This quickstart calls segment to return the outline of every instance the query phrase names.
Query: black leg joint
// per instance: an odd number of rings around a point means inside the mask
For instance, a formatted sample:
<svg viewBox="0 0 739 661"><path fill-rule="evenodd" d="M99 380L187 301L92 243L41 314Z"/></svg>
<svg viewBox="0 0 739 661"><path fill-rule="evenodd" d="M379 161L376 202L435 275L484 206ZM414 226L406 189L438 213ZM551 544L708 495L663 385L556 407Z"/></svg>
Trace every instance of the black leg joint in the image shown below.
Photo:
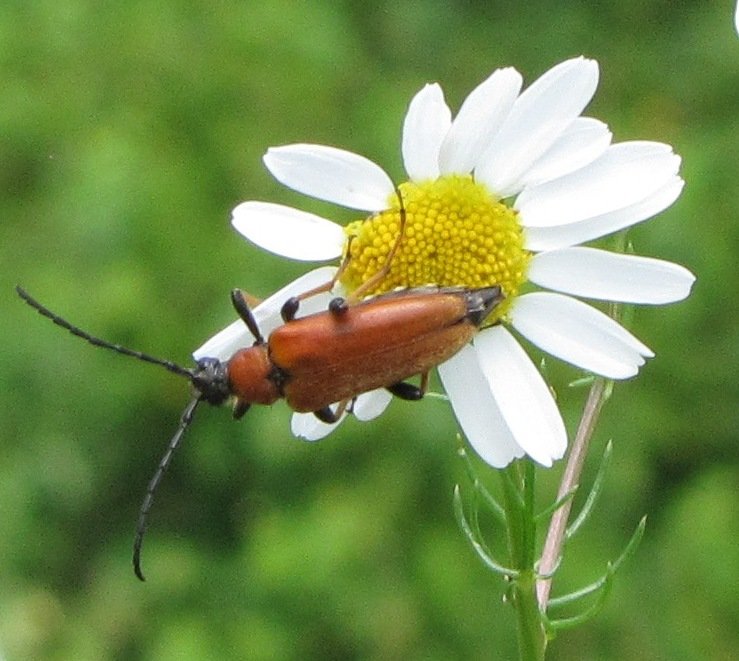
<svg viewBox="0 0 739 661"><path fill-rule="evenodd" d="M250 408L251 404L240 399L235 402L232 412L233 419L238 420L242 418Z"/></svg>
<svg viewBox="0 0 739 661"><path fill-rule="evenodd" d="M339 418L329 406L323 408L313 412L316 418L323 422L327 424L333 424L337 422Z"/></svg>
<svg viewBox="0 0 739 661"><path fill-rule="evenodd" d="M421 388L412 384L405 382L399 382L389 386L386 388L390 393L399 398L410 401L416 401L422 399L424 394Z"/></svg>
<svg viewBox="0 0 739 661"><path fill-rule="evenodd" d="M348 305L345 299L341 297L337 297L332 299L329 303L328 308L331 313L335 315L342 315L346 313L348 309Z"/></svg>
<svg viewBox="0 0 739 661"><path fill-rule="evenodd" d="M299 297L291 297L286 300L281 309L281 316L284 322L288 322L293 320L299 308L300 302Z"/></svg>
<svg viewBox="0 0 739 661"><path fill-rule="evenodd" d="M257 344L263 344L264 340L255 318L244 297L243 292L237 288L231 291L231 297L232 303L238 315L242 319L253 336Z"/></svg>

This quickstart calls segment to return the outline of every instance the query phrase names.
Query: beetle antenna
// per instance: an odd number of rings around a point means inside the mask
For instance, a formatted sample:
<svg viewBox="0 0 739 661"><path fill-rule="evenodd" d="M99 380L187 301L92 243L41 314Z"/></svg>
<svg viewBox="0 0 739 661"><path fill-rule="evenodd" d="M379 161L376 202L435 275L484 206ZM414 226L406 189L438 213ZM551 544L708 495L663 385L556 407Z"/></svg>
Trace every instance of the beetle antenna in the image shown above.
<svg viewBox="0 0 739 661"><path fill-rule="evenodd" d="M124 355L130 356L142 361L162 366L169 371L192 380L193 376L192 370L180 366L170 361L161 359L96 337L77 327L53 312L36 300L21 287L17 284L15 290L23 300L43 316L49 319L55 324L67 330L72 334L85 340L95 346L111 350Z"/></svg>
<svg viewBox="0 0 739 661"><path fill-rule="evenodd" d="M203 398L201 394L191 400L182 413L179 425L166 450L153 476L147 486L145 496L140 507L133 546L133 567L136 575L142 582L146 580L141 570L141 551L144 535L148 526L148 516L154 501L154 496L163 476L170 465L173 455L193 419L196 408Z"/></svg>

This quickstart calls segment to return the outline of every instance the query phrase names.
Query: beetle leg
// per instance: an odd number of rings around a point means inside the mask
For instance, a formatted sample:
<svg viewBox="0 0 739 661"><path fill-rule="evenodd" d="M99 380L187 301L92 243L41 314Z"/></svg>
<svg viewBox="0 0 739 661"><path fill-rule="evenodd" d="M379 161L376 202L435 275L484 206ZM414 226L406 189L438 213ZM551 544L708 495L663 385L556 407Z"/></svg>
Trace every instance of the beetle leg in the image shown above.
<svg viewBox="0 0 739 661"><path fill-rule="evenodd" d="M299 308L300 301L303 296L302 294L299 296L294 296L287 299L281 308L281 316L284 322L287 323L295 319L296 314ZM347 311L348 307L345 299L341 297L335 297L329 302L328 309L334 314L342 314Z"/></svg>
<svg viewBox="0 0 739 661"><path fill-rule="evenodd" d="M415 401L422 399L427 390L428 382L428 372L424 372L421 376L421 382L419 387L407 382L399 382L391 385L386 388L391 394L404 400Z"/></svg>
<svg viewBox="0 0 739 661"><path fill-rule="evenodd" d="M350 253L349 251L351 243L354 237L349 237L347 246L346 255L332 278L326 282L311 289L289 298L286 300L281 309L281 315L284 322L292 321L296 315L301 301L323 292L331 291L347 267L350 259Z"/></svg>
<svg viewBox="0 0 739 661"><path fill-rule="evenodd" d="M422 397L426 393L428 388L429 372L427 371L421 374L421 378L420 387L419 385Z"/></svg>
<svg viewBox="0 0 739 661"><path fill-rule="evenodd" d="M378 284L389 272L392 262L398 250L403 237L406 221L406 211L400 190L396 186L396 192L399 202L400 225L397 237L381 268L370 278L359 286L338 309L328 306L332 312L343 312L347 306L360 300L364 294ZM331 291L349 264L351 243L354 237L349 237L345 256L333 277L328 281L314 288L288 299L282 306L281 315L285 322L293 320L298 310L300 301L326 291Z"/></svg>
<svg viewBox="0 0 739 661"><path fill-rule="evenodd" d="M347 312L348 306L346 299L340 297L336 297L330 301L328 308L329 311L336 316L340 316Z"/></svg>
<svg viewBox="0 0 739 661"><path fill-rule="evenodd" d="M238 315L242 319L253 336L257 344L264 344L264 339L256 321L242 291L238 289L234 289L231 293L231 300Z"/></svg>
<svg viewBox="0 0 739 661"><path fill-rule="evenodd" d="M360 285L349 297L349 301L353 303L359 300L367 291L371 291L380 281L384 279L390 270L392 262L403 238L406 221L406 211L400 190L396 186L396 192L399 202L399 207L400 225L397 238L392 248L388 254L382 267L371 277Z"/></svg>
<svg viewBox="0 0 739 661"><path fill-rule="evenodd" d="M344 400L338 404L337 410L333 411L329 405L312 413L321 421L327 424L333 424L339 421L346 410L350 400Z"/></svg>
<svg viewBox="0 0 739 661"><path fill-rule="evenodd" d="M251 405L246 401L241 399L237 399L234 404L232 412L233 419L238 420L244 416L244 415L249 409Z"/></svg>
<svg viewBox="0 0 739 661"><path fill-rule="evenodd" d="M296 295L287 299L281 308L281 312L280 313L283 320L286 323L294 319L300 304L300 300Z"/></svg>
<svg viewBox="0 0 739 661"><path fill-rule="evenodd" d="M338 419L331 408L327 406L312 413L322 422L328 424L332 424L338 421Z"/></svg>
<svg viewBox="0 0 739 661"><path fill-rule="evenodd" d="M404 400L414 401L419 400L423 397L423 393L419 387L407 382L398 382L387 387L386 389L393 395Z"/></svg>

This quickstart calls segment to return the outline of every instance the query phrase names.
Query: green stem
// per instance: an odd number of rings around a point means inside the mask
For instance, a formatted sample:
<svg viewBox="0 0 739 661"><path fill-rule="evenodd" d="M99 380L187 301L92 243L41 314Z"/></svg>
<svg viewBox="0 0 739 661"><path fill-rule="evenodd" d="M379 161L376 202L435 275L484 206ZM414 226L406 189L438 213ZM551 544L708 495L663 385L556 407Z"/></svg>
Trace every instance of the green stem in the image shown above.
<svg viewBox="0 0 739 661"><path fill-rule="evenodd" d="M520 661L544 661L547 643L546 633L536 597L536 588L535 573L531 570L527 570L521 574L512 587L512 601L517 614L519 653Z"/></svg>
<svg viewBox="0 0 739 661"><path fill-rule="evenodd" d="M535 546L534 485L535 468L529 460L510 465L503 473L503 492L507 523L508 545L512 566L520 572L519 576L513 580L509 594L516 613L519 647L519 654L521 661L544 661L547 642L546 633L536 594L536 575L534 567Z"/></svg>

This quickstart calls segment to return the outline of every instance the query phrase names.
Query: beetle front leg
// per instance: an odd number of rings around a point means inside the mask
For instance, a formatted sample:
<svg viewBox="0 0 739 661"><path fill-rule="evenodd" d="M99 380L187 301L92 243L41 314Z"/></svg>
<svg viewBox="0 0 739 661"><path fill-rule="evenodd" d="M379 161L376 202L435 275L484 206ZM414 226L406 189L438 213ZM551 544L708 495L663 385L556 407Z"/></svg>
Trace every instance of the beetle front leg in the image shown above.
<svg viewBox="0 0 739 661"><path fill-rule="evenodd" d="M407 382L399 382L391 385L386 388L390 393L399 398L410 401L416 401L422 399L427 390L428 382L428 372L426 372L421 375L421 382L419 387Z"/></svg>
<svg viewBox="0 0 739 661"><path fill-rule="evenodd" d="M257 344L264 344L265 342L257 323L242 291L238 289L234 289L231 293L231 297L232 303L237 313L245 324L255 340Z"/></svg>
<svg viewBox="0 0 739 661"><path fill-rule="evenodd" d="M399 226L398 235L382 266L375 274L365 281L354 290L349 297L349 303L353 303L359 301L366 293L371 290L386 277L390 270L394 258L398 250L403 239L406 222L406 211L402 195L400 190L397 186L395 190L399 203Z"/></svg>

